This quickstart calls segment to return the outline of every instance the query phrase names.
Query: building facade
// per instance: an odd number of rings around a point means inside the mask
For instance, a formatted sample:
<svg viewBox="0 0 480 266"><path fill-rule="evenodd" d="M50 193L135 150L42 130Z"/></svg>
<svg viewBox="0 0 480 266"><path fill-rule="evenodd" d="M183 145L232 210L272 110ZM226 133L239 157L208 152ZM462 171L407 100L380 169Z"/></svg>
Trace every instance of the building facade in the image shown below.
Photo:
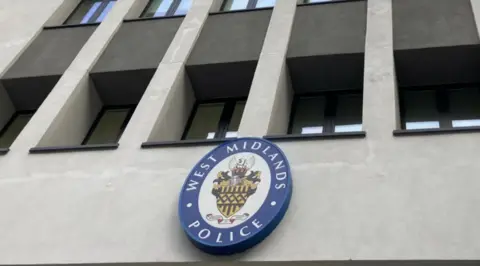
<svg viewBox="0 0 480 266"><path fill-rule="evenodd" d="M153 263L161 265L371 265L474 265L480 258L479 202L480 201L477 155L480 151L480 89L476 86L480 81L480 0L418 0L304 1L296 0L252 1L195 0L191 1L106 0L92 1L68 0L0 0L0 117L2 154L0 158L0 264L60 264ZM294 187L291 203L285 218L266 240L242 254L225 257L207 255L191 245L180 226L177 210L180 191L188 173L201 158L220 143L236 137L262 137L280 146L290 163Z"/></svg>

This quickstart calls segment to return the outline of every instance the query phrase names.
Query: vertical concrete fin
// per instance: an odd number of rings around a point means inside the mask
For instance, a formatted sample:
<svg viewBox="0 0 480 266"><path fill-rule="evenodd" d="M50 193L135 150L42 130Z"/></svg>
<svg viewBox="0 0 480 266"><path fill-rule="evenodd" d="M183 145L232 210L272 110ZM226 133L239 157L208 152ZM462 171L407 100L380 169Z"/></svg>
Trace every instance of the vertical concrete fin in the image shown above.
<svg viewBox="0 0 480 266"><path fill-rule="evenodd" d="M475 23L477 30L479 38L480 38L480 0L470 0L473 14L474 15Z"/></svg>
<svg viewBox="0 0 480 266"><path fill-rule="evenodd" d="M291 100L290 84L290 80L286 63L286 56L297 4L297 0L283 0L276 2L267 32L262 50L254 76L248 99L239 129L239 136L253 136L260 137L269 134L277 134L286 133ZM289 104L286 106L278 107L281 104ZM278 110L287 110L284 112L278 112Z"/></svg>
<svg viewBox="0 0 480 266"><path fill-rule="evenodd" d="M363 114L363 120L364 128L368 134L377 137L386 138L390 138L393 130L397 128L399 123L398 116L399 113L395 71L395 65L393 53L393 33L392 10L392 0L368 0L368 6L365 54L364 79Z"/></svg>
<svg viewBox="0 0 480 266"><path fill-rule="evenodd" d="M85 117L79 118L90 113L84 111L86 106L80 107L77 101L84 99L89 99L89 97L75 97L81 95L89 96L79 90L89 90L89 72L96 62L122 23L125 16L135 4L135 0L123 0L117 2L80 51L75 59L68 68L39 109L36 114L27 125L12 146L12 152L19 152L24 153L34 146L46 146L57 145L56 140L63 140L59 145L64 145L69 144L74 145L72 137L67 136L72 132L66 129L74 126L79 119L83 121ZM93 105L91 109L96 109Z"/></svg>
<svg viewBox="0 0 480 266"><path fill-rule="evenodd" d="M178 30L158 68L155 73L125 131L120 140L120 148L137 147L143 142L148 141L154 141L179 140L193 105L194 99L193 91L190 85L189 79L185 70L185 64L199 36L210 11L211 7L215 0L194 0L190 9Z"/></svg>

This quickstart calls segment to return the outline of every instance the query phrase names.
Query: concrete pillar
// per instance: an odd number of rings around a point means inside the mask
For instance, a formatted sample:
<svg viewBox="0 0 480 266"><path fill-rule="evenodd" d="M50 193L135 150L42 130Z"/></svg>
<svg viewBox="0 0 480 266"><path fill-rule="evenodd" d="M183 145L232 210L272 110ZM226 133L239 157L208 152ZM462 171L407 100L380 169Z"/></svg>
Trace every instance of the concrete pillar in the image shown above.
<svg viewBox="0 0 480 266"><path fill-rule="evenodd" d="M392 10L392 0L369 0L368 2L365 55L364 84L363 109L363 119L364 129L367 133L369 139L372 138L391 139L392 135L392 131L398 127L399 121L398 117L399 113L394 59L393 54L393 33Z"/></svg>
<svg viewBox="0 0 480 266"><path fill-rule="evenodd" d="M477 30L479 33L479 37L480 35L480 0L470 0L471 2L472 10L475 20Z"/></svg>
<svg viewBox="0 0 480 266"><path fill-rule="evenodd" d="M120 0L114 6L105 19L98 27L76 57L37 112L24 129L12 146L11 153L20 153L25 154L31 148L37 146L46 146L57 145L56 140L72 139L67 136L72 132L64 129L75 125L79 115L83 115L84 108L77 109L79 99L84 99L84 91L89 89L89 74L90 70L94 65L123 21L124 17L130 10L134 6L135 0Z"/></svg>
<svg viewBox="0 0 480 266"><path fill-rule="evenodd" d="M179 140L180 138L194 102L194 96L187 76L185 70L185 64L193 48L207 18L212 5L217 0L194 0L192 6L178 30L158 68L145 92L120 141L120 149L130 147L138 147L142 142L149 141L160 141Z"/></svg>
<svg viewBox="0 0 480 266"><path fill-rule="evenodd" d="M285 134L287 130L290 110L291 98L291 93L290 80L286 63L286 56L296 8L297 0L282 0L276 2L255 73L245 109L239 129L239 136L250 136L261 137L268 134Z"/></svg>

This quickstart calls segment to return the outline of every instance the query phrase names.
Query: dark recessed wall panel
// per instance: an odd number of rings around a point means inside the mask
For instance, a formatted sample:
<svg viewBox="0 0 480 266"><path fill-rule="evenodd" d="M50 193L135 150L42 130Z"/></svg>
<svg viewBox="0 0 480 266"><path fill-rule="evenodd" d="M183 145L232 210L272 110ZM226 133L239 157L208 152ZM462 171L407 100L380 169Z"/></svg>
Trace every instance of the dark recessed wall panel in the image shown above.
<svg viewBox="0 0 480 266"><path fill-rule="evenodd" d="M395 51L395 56L396 74L399 86L404 87L453 84L474 83L480 83L480 77L479 73L480 65L480 45L469 45L467 46L439 47L426 49L404 50L399 50Z"/></svg>
<svg viewBox="0 0 480 266"><path fill-rule="evenodd" d="M198 65L244 61L256 61L259 57L272 13L272 8L265 10L257 10L245 12L232 12L213 14L208 17L205 25L186 65Z"/></svg>
<svg viewBox="0 0 480 266"><path fill-rule="evenodd" d="M49 76L62 75L77 55L96 28L96 26L83 26L81 27L55 28L44 29L35 39L6 73L3 77L5 79L44 76Z"/></svg>
<svg viewBox="0 0 480 266"><path fill-rule="evenodd" d="M257 64L257 61L244 61L242 62L188 66L186 69L192 85L197 100L209 100L225 98L247 97L252 83Z"/></svg>
<svg viewBox="0 0 480 266"><path fill-rule="evenodd" d="M179 27L183 20L183 17L178 18L173 18L150 20L130 21L124 22L94 67L91 73L142 69L146 69L157 68L160 62L164 56Z"/></svg>
<svg viewBox="0 0 480 266"><path fill-rule="evenodd" d="M393 0L394 42L394 49L412 49L432 47L478 44L479 40L471 5L470 0Z"/></svg>
<svg viewBox="0 0 480 266"><path fill-rule="evenodd" d="M100 98L105 105L123 105L136 104L139 102L156 70L157 69L140 69L138 70L121 71L98 73L92 73L91 77L94 84L95 88L98 93Z"/></svg>
<svg viewBox="0 0 480 266"><path fill-rule="evenodd" d="M7 92L16 110L19 111L34 110L38 109L43 102L54 87L60 78L60 74L55 76L29 77L25 78L5 79L1 81Z"/></svg>
<svg viewBox="0 0 480 266"><path fill-rule="evenodd" d="M364 53L360 54L353 54L331 55L303 57L299 57L287 59L293 90L297 93L310 93L333 90L342 90L361 89L363 86L364 64Z"/></svg>
<svg viewBox="0 0 480 266"><path fill-rule="evenodd" d="M367 13L367 5L366 1L355 1L353 2L342 2L326 4L308 5L298 6L295 17L288 53L288 57L314 56L318 55L339 54L363 53L365 48L366 17Z"/></svg>

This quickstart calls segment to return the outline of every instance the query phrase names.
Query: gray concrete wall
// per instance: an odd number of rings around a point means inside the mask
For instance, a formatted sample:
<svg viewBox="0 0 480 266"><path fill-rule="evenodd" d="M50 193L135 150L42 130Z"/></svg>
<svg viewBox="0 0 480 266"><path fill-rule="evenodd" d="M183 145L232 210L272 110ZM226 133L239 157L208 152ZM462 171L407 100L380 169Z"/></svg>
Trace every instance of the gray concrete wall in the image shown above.
<svg viewBox="0 0 480 266"><path fill-rule="evenodd" d="M209 0L197 0L182 24L120 141L120 148L114 151L29 155L27 149L37 145L63 110L71 108L69 99L79 87L135 1L119 0L118 4L90 39L12 147L10 153L0 159L0 264L134 263L147 262L163 265L186 265L189 261L201 265L286 265L278 262L304 261L300 265L342 265L340 261L347 265L407 265L463 265L439 260L480 260L480 230L478 226L480 195L478 191L480 166L475 159L480 152L477 134L423 136L396 138L390 133L397 127L396 88L393 54L392 3L388 0L369 0L365 52L364 106L363 117L367 139L293 141L279 144L290 160L295 187L290 209L279 227L260 245L241 255L220 258L208 256L195 249L183 234L178 222L177 207L179 192L185 178L195 163L214 146L141 150L138 146L153 133L153 129L162 127L163 119L157 120L176 90L175 83L184 78L184 64L197 39L213 2ZM261 98L253 99L256 103L268 103L262 110L267 117L278 108L274 99L282 86L271 87L286 76L279 66L263 72L271 64L281 63L281 53L276 50L269 56L262 56L273 60L258 63L265 65L254 89ZM45 21L54 8L40 5L37 0L20 0L25 6L9 5L7 17L14 18L19 10L29 18L44 16ZM8 32L11 43L23 43L22 35L43 23L33 19L27 23L17 20L19 32ZM243 132L260 137L267 129L256 130L256 122L242 121ZM258 94L263 82L272 94ZM6 67L5 56L0 49L0 66ZM254 119L251 109L245 119ZM433 262L416 263L420 260L437 260ZM292 18L293 7L285 16ZM377 260L398 261L383 264ZM358 260L376 260L372 264Z"/></svg>
<svg viewBox="0 0 480 266"><path fill-rule="evenodd" d="M453 1L447 0L393 0L393 5L394 49L410 49L432 47L461 45L478 44L479 40L476 24L470 0L457 0Z"/></svg>
<svg viewBox="0 0 480 266"><path fill-rule="evenodd" d="M355 1L353 2L342 2L327 4L323 4L299 6L297 10L291 36L288 53L288 57L297 57L336 54L364 53L366 22L366 11L367 5L366 1Z"/></svg>
<svg viewBox="0 0 480 266"><path fill-rule="evenodd" d="M184 18L173 18L171 19L166 19L139 21L124 22L92 70L92 73L142 69L156 68L165 54L183 19Z"/></svg>

